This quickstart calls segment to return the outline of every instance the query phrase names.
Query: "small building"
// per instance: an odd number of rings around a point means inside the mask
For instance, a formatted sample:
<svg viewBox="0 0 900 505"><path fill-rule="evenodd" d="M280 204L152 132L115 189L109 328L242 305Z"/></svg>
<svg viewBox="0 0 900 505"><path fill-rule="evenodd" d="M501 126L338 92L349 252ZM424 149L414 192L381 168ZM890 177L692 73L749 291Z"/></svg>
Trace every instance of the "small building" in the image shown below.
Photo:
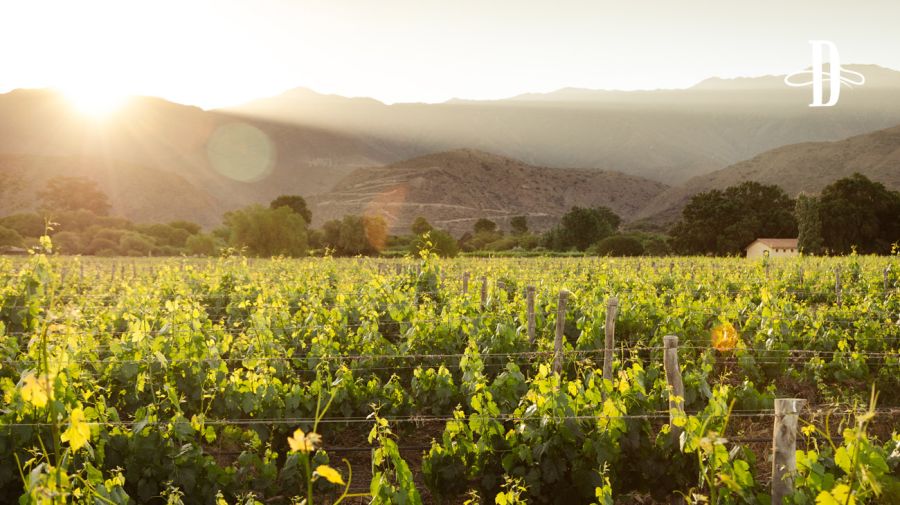
<svg viewBox="0 0 900 505"><path fill-rule="evenodd" d="M797 256L799 253L797 238L758 238L745 248L747 258L762 258L767 255L770 257L784 257Z"/></svg>
<svg viewBox="0 0 900 505"><path fill-rule="evenodd" d="M28 255L28 250L24 248L12 246L0 246L0 255Z"/></svg>

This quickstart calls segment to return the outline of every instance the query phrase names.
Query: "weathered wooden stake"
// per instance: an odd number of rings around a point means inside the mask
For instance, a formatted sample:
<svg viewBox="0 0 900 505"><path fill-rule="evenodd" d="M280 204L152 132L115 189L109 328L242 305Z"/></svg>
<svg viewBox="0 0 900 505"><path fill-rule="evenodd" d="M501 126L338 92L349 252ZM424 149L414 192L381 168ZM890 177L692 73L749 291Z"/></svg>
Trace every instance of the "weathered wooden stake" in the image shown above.
<svg viewBox="0 0 900 505"><path fill-rule="evenodd" d="M681 427L676 427L673 421L677 415L683 415L684 411L683 405L685 392L681 373L678 362L678 337L673 335L668 335L664 337L664 366L667 383L669 387L669 399L670 421L671 432L673 440L677 443L683 430Z"/></svg>
<svg viewBox="0 0 900 505"><path fill-rule="evenodd" d="M563 341L565 325L566 312L566 308L569 292L565 290L561 290L559 294L557 315L555 339L555 346L554 363L553 368L556 373L562 373L563 355Z"/></svg>
<svg viewBox="0 0 900 505"><path fill-rule="evenodd" d="M772 505L781 505L784 497L790 495L793 490L793 476L796 472L796 435L798 423L798 415L807 400L805 399L775 399L774 407L775 407L773 443L772 490L771 501Z"/></svg>
<svg viewBox="0 0 900 505"><path fill-rule="evenodd" d="M115 281L116 271L117 268L115 263L113 263L111 267L111 274L110 281L113 282Z"/></svg>
<svg viewBox="0 0 900 505"><path fill-rule="evenodd" d="M535 302L535 286L526 286L526 293L527 329L530 347L533 347L535 342L536 335L534 306Z"/></svg>
<svg viewBox="0 0 900 505"><path fill-rule="evenodd" d="M481 276L481 308L486 309L488 288L486 276Z"/></svg>
<svg viewBox="0 0 900 505"><path fill-rule="evenodd" d="M841 274L840 269L835 269L835 289L837 301L837 304L840 305L842 304L842 295Z"/></svg>
<svg viewBox="0 0 900 505"><path fill-rule="evenodd" d="M462 276L462 294L465 294L464 295L468 293L468 285L470 274L469 272L464 272Z"/></svg>
<svg viewBox="0 0 900 505"><path fill-rule="evenodd" d="M83 284L84 282L84 265L83 261L79 261L80 270L79 271L79 284Z"/></svg>
<svg viewBox="0 0 900 505"><path fill-rule="evenodd" d="M604 356L603 373L603 379L612 381L612 375L613 353L615 342L614 336L615 332L615 323L618 307L618 301L616 297L610 297L607 306L605 330Z"/></svg>
<svg viewBox="0 0 900 505"><path fill-rule="evenodd" d="M886 295L889 293L889 275L891 268L889 264L883 271L883 285L884 291Z"/></svg>

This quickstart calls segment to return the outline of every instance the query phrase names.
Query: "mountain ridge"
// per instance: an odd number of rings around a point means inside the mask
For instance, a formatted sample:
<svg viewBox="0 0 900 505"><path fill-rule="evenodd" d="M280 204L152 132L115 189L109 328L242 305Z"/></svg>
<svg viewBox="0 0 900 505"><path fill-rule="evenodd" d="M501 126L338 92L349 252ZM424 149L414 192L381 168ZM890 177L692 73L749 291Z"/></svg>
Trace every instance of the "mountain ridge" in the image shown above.
<svg viewBox="0 0 900 505"><path fill-rule="evenodd" d="M746 181L754 181L766 184L777 184L793 198L802 193L817 194L826 186L837 180L858 172L894 190L900 190L900 125L835 141L821 142L806 142L787 145L771 150L712 173L696 177L681 185L667 189L655 197L635 216L635 220L642 220L661 225L671 224L679 218L681 211L694 194L715 189L722 189Z"/></svg>
<svg viewBox="0 0 900 505"><path fill-rule="evenodd" d="M457 236L469 230L478 218L490 218L505 226L510 218L519 215L527 215L532 230L544 230L555 224L561 216L573 206L608 206L627 219L638 210L638 202L648 199L666 188L663 184L613 171L548 168L529 165L518 160L470 148L458 149L425 155L384 166L357 169L340 181L331 192L314 196L309 200L313 209L314 225L349 214L372 214L384 216L392 233L406 233L416 217L423 216L436 227L446 229Z"/></svg>

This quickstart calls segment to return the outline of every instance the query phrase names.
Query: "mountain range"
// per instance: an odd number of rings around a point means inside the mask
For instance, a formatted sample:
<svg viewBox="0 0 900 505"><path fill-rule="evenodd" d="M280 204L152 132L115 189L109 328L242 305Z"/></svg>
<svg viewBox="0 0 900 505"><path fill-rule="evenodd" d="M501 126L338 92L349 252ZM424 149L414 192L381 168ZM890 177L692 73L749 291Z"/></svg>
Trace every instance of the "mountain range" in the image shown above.
<svg viewBox="0 0 900 505"><path fill-rule="evenodd" d="M110 197L114 212L138 221L189 219L210 227L219 224L222 213L252 203L264 203L283 193L309 196L316 223L348 213L377 209L388 217L394 231L403 230L418 213L458 233L482 215L502 221L518 213L528 215L536 229L548 226L571 205L607 205L628 219L662 227L674 220L689 197L696 192L750 179L779 184L789 192L814 192L839 177L857 170L896 189L900 188L898 158L900 114L900 72L871 65L849 65L866 76L866 85L843 90L838 107L808 108L810 89L785 87L782 76L706 80L684 90L610 91L571 88L489 101L453 100L438 104L384 104L373 99L323 95L303 88L222 110L205 110L150 97L136 97L111 117L99 121L78 114L64 98L51 90L18 90L0 95L0 215L36 208L36 195L50 176L80 175L95 179Z"/></svg>

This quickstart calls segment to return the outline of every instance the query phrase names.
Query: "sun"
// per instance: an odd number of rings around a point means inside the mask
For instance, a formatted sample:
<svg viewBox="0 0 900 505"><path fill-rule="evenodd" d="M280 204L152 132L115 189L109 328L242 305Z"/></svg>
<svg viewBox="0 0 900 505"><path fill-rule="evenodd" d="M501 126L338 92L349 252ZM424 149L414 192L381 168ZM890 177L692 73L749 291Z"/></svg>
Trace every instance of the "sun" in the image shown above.
<svg viewBox="0 0 900 505"><path fill-rule="evenodd" d="M61 87L61 92L72 105L76 109L81 113L94 119L103 119L115 113L127 102L129 96L122 92L105 86L87 85L73 85Z"/></svg>

